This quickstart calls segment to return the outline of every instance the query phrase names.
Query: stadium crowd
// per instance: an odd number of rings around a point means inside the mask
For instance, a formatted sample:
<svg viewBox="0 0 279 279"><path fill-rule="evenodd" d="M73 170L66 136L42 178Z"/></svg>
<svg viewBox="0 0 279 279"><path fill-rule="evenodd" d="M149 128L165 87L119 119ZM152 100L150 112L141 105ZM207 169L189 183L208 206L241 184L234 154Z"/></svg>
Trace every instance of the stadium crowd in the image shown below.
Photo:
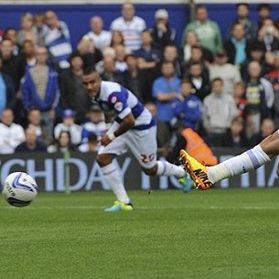
<svg viewBox="0 0 279 279"><path fill-rule="evenodd" d="M118 82L135 93L151 112L157 122L158 146L166 149L185 145L189 139L182 131L187 128L200 134L210 146L241 147L252 146L275 130L279 123L279 32L278 23L271 16L271 7L267 4L258 5L258 22L254 22L249 19L249 4L236 4L236 19L231 24L226 37L222 38L218 24L214 20L209 18L206 6L200 5L196 7L195 20L186 24L181 46L176 44L176 33L169 21L169 12L163 8L155 12L155 26L147 27L144 19L136 15L136 10L132 3L126 1L122 6L120 16L111 22L110 30L103 30L103 19L97 15L91 18L88 33L82 35L76 49L72 49L70 33L66 22L61 21L56 13L52 11L34 15L27 12L21 16L21 29L9 28L2 31L0 53L0 154L31 151L46 151L50 152L76 150L83 152L98 150L98 139L106 132L111 115L104 115L98 106L92 103L84 90L81 77L85 68L94 67L104 80Z"/></svg>

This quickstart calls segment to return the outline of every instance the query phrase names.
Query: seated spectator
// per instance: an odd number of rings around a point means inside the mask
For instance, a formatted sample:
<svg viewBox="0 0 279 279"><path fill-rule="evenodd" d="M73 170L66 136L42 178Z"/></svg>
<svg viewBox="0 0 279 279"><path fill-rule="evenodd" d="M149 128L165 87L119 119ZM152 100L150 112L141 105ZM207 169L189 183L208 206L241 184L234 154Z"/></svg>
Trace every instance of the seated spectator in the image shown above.
<svg viewBox="0 0 279 279"><path fill-rule="evenodd" d="M245 3L238 3L240 4L236 4L237 16L237 17L233 23L239 23L243 25L245 33L245 38L248 40L253 39L257 36L256 35L257 28L255 23L249 19L249 4Z"/></svg>
<svg viewBox="0 0 279 279"><path fill-rule="evenodd" d="M168 45L164 48L163 55L163 61L168 62L173 64L175 68L175 74L180 77L182 76L182 66L180 57L178 49L175 45Z"/></svg>
<svg viewBox="0 0 279 279"><path fill-rule="evenodd" d="M21 73L22 71L21 76L23 76L24 75L26 66L29 67L34 67L37 62L36 57L36 53L35 46L34 42L33 42L29 40L25 40L22 45L22 49L20 57L20 67L22 68Z"/></svg>
<svg viewBox="0 0 279 279"><path fill-rule="evenodd" d="M249 48L249 42L245 37L245 33L243 25L239 23L235 23L232 27L231 34L230 38L224 43L224 48L228 56L228 62L232 64L239 65L241 65L246 62L247 58L248 58Z"/></svg>
<svg viewBox="0 0 279 279"><path fill-rule="evenodd" d="M175 40L176 33L175 29L170 28L169 23L169 15L167 10L163 9L158 9L155 13L155 25L152 30L151 33L153 40L155 46L160 49L163 50L165 46L170 44L174 44Z"/></svg>
<svg viewBox="0 0 279 279"><path fill-rule="evenodd" d="M79 146L78 149L79 151L84 153L89 152L97 152L99 149L98 139L96 135L92 134L90 134L88 138L87 142L84 143Z"/></svg>
<svg viewBox="0 0 279 279"><path fill-rule="evenodd" d="M200 100L194 93L192 86L191 81L185 79L181 81L181 85L180 90L182 97L180 101L179 99L173 104L173 108L174 116L177 118L182 120L183 121L183 125L186 129L186 127L191 128L194 130L196 130L200 121L202 112L202 104Z"/></svg>
<svg viewBox="0 0 279 279"><path fill-rule="evenodd" d="M95 46L97 48L102 51L105 48L109 46L110 46L111 40L111 32L103 29L103 19L99 16L95 16L90 19L90 25L91 31L90 31L86 34L85 34L83 38L90 40Z"/></svg>
<svg viewBox="0 0 279 279"><path fill-rule="evenodd" d="M209 143L213 146L222 146L224 137L227 129L231 126L232 119L239 114L233 99L231 95L224 93L224 84L221 78L214 78L211 83L211 93L204 99L203 116L203 125L207 133Z"/></svg>
<svg viewBox="0 0 279 279"><path fill-rule="evenodd" d="M20 47L17 43L17 30L14 28L6 28L4 32L2 37L2 41L5 40L10 40L12 43L13 47L12 49L12 53L14 56L18 56L20 53Z"/></svg>
<svg viewBox="0 0 279 279"><path fill-rule="evenodd" d="M108 127L104 120L104 115L99 106L97 105L93 105L90 110L88 114L89 121L86 122L82 127L81 138L82 136L82 142L87 142L89 138L92 134L96 135L99 139L105 134L108 128Z"/></svg>
<svg viewBox="0 0 279 279"><path fill-rule="evenodd" d="M33 128L27 128L25 131L25 141L20 144L16 147L15 152L44 152L47 150L46 146L43 142L39 141L36 135L36 130Z"/></svg>
<svg viewBox="0 0 279 279"><path fill-rule="evenodd" d="M103 61L103 66L104 68L102 74L101 72L101 76L102 80L114 82L117 82L121 84L124 84L124 78L123 73L118 72L116 69L115 63L115 59L111 56L104 56Z"/></svg>
<svg viewBox="0 0 279 279"><path fill-rule="evenodd" d="M261 76L261 65L255 61L251 61L248 66L248 79L246 85L246 97L247 101L246 110L251 116L253 120L255 127L255 132L259 132L260 128L260 124L261 120L265 118L270 116L271 110L274 103L274 94L272 86L270 82L266 79Z"/></svg>
<svg viewBox="0 0 279 279"><path fill-rule="evenodd" d="M31 108L27 113L27 122L28 120L27 128L31 128L35 130L36 136L38 140L47 144L49 144L52 140L53 139L52 137L53 131L49 129L42 119L40 110L39 110L35 108Z"/></svg>
<svg viewBox="0 0 279 279"><path fill-rule="evenodd" d="M273 65L271 69L265 76L266 79L272 84L275 98L274 103L274 118L276 126L277 127L279 127L279 52L274 55L274 60Z"/></svg>
<svg viewBox="0 0 279 279"><path fill-rule="evenodd" d="M124 37L122 32L120 31L115 30L111 32L113 33L112 34L110 47L114 48L119 45L124 45Z"/></svg>
<svg viewBox="0 0 279 279"><path fill-rule="evenodd" d="M270 18L266 18L262 23L262 25L258 32L258 41L263 43L266 51L275 51L279 49L279 31L276 26L274 21Z"/></svg>
<svg viewBox="0 0 279 279"><path fill-rule="evenodd" d="M225 147L236 148L241 148L248 147L248 142L246 136L245 137L244 121L242 117L237 117L232 120L230 127L226 133L223 139L223 144L221 145Z"/></svg>
<svg viewBox="0 0 279 279"><path fill-rule="evenodd" d="M89 109L91 101L83 86L81 77L83 73L83 67L84 63L81 56L78 54L73 54L70 58L70 69L65 70L61 74L59 78L60 90L60 98L59 107L64 110L68 108L72 109L76 112L75 119L76 123L80 124L85 121L85 116Z"/></svg>
<svg viewBox="0 0 279 279"><path fill-rule="evenodd" d="M19 46L22 46L24 41L27 40L28 40L34 43L34 45L37 45L38 41L37 36L37 31L34 25L34 19L32 14L30 13L26 13L21 16L21 29L18 31L17 36L17 42Z"/></svg>
<svg viewBox="0 0 279 279"><path fill-rule="evenodd" d="M4 109L9 108L13 109L15 107L16 99L16 93L14 85L12 80L10 76L2 72L2 60L0 56L0 115Z"/></svg>
<svg viewBox="0 0 279 279"><path fill-rule="evenodd" d="M37 64L31 68L27 68L21 88L23 105L26 110L36 107L42 112L42 116L44 120L49 126L49 128L52 128L54 115L54 110L57 105L59 94L59 90L57 73L53 70L46 64L48 57L47 49L44 47L38 47L36 50L36 54Z"/></svg>
<svg viewBox="0 0 279 279"><path fill-rule="evenodd" d="M192 31L196 33L198 37L201 46L208 49L214 54L222 49L222 44L221 33L219 27L217 23L213 21L208 19L208 17L207 8L203 5L198 5L196 9L196 19L187 25L185 29L183 37L183 41L185 41L185 38L188 32Z"/></svg>
<svg viewBox="0 0 279 279"><path fill-rule="evenodd" d="M257 6L258 16L259 17L258 24L258 30L260 30L263 24L263 21L266 19L271 18L271 6L267 3L262 3Z"/></svg>
<svg viewBox="0 0 279 279"><path fill-rule="evenodd" d="M81 142L81 131L82 129L80 125L75 124L74 119L74 113L72 110L68 109L65 109L63 113L63 122L58 124L54 127L54 138L57 139L58 139L62 131L66 131L70 133L71 139L72 144L77 145L79 145Z"/></svg>
<svg viewBox="0 0 279 279"><path fill-rule="evenodd" d="M47 11L45 14L45 21L46 25L45 34L45 43L50 53L50 57L53 64L58 69L65 69L69 67L68 59L72 52L72 48L70 38L70 33L68 27L64 21L59 20L59 19L55 12L51 11Z"/></svg>
<svg viewBox="0 0 279 279"><path fill-rule="evenodd" d="M179 78L175 74L175 70L174 65L170 62L163 62L162 67L162 76L156 79L153 84L152 94L156 102L157 110L157 130L159 142L158 143L159 147L163 147L169 140L171 136L169 124L173 117L172 105L176 98L178 98L181 96L179 92L180 90L180 82Z"/></svg>
<svg viewBox="0 0 279 279"><path fill-rule="evenodd" d="M67 131L61 131L61 133L59 134L57 139L56 139L54 144L48 146L47 148L47 152L51 153L60 152L64 153L67 152L75 151L76 149L74 145L72 144L71 140L71 136L69 132Z"/></svg>
<svg viewBox="0 0 279 279"><path fill-rule="evenodd" d="M233 96L236 106L240 113L241 118L242 117L245 117L245 113L247 102L246 98L245 97L246 90L246 86L244 82L238 82L234 84Z"/></svg>
<svg viewBox="0 0 279 279"><path fill-rule="evenodd" d="M191 81L192 87L195 94L200 100L204 100L204 99L210 92L210 86L209 77L207 72L202 70L202 64L197 62L196 63L190 64L189 74L185 77Z"/></svg>
<svg viewBox="0 0 279 279"><path fill-rule="evenodd" d="M125 46L131 51L133 51L139 49L141 45L141 41L140 36L141 32L146 29L146 25L145 20L135 15L135 8L134 6L131 2L127 1L123 3L121 13L122 11L122 16L117 18L111 22L111 30L113 31L118 30L116 31L120 31L123 33Z"/></svg>
<svg viewBox="0 0 279 279"><path fill-rule="evenodd" d="M4 110L3 110L1 115L0 132L0 154L10 154L14 153L16 147L25 140L24 130L23 130L22 126L18 125L13 122L14 118L13 111L10 109L6 109Z"/></svg>
<svg viewBox="0 0 279 279"><path fill-rule="evenodd" d="M137 58L136 56L132 54L128 54L126 57L127 69L123 74L124 82L124 86L127 88L136 95L139 99L145 103L147 100L151 100L152 98L151 94L151 90L147 91L143 90L144 86L143 87L144 83L143 81L145 78L144 73L143 71L139 69L138 64Z"/></svg>
<svg viewBox="0 0 279 279"><path fill-rule="evenodd" d="M77 46L77 49L76 54L78 54L82 57L85 69L89 67L93 67L94 68L97 63L102 60L103 56L102 57L102 52L98 49L95 46L93 42L85 38L82 38L79 42Z"/></svg>
<svg viewBox="0 0 279 279"><path fill-rule="evenodd" d="M115 51L115 65L116 71L122 73L126 71L127 69L126 56L126 52L127 54L125 47L121 45L114 47Z"/></svg>
<svg viewBox="0 0 279 279"><path fill-rule="evenodd" d="M233 93L233 88L234 84L240 81L241 81L241 77L240 72L237 66L228 63L228 58L227 54L223 51L216 53L214 63L209 66L209 74L211 82L215 78L219 77L223 80L224 86L223 93L232 95Z"/></svg>
<svg viewBox="0 0 279 279"><path fill-rule="evenodd" d="M266 119L263 119L260 127L260 131L258 133L254 134L250 140L250 145L251 147L256 145L258 144L264 139L269 136L273 134L276 129L275 123L274 123L273 119L269 118L264 118Z"/></svg>
<svg viewBox="0 0 279 279"><path fill-rule="evenodd" d="M45 21L45 14L43 13L39 13L34 15L34 27L36 28L37 36L37 45L40 46L44 46L45 44L44 38L45 34L45 30L46 30L44 25Z"/></svg>

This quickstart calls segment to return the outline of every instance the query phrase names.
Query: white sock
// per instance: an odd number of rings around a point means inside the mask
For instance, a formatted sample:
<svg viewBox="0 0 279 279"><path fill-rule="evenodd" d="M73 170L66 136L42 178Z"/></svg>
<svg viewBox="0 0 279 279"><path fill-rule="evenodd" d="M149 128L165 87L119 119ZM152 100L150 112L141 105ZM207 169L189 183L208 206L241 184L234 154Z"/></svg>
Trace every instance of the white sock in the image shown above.
<svg viewBox="0 0 279 279"><path fill-rule="evenodd" d="M182 177L185 175L185 171L182 166L177 166L166 161L160 160L161 161L157 161L157 175L162 176L162 175L167 176L171 176L173 175L177 177Z"/></svg>
<svg viewBox="0 0 279 279"><path fill-rule="evenodd" d="M101 168L104 177L107 183L116 196L118 201L125 203L129 203L130 201L122 181L118 165L115 159L108 165Z"/></svg>
<svg viewBox="0 0 279 279"><path fill-rule="evenodd" d="M252 169L256 169L266 163L266 162L271 160L267 154L263 150L259 144L253 148L239 155L225 161L215 166L208 167L208 177L211 182L215 183L225 178L226 178L247 172Z"/></svg>

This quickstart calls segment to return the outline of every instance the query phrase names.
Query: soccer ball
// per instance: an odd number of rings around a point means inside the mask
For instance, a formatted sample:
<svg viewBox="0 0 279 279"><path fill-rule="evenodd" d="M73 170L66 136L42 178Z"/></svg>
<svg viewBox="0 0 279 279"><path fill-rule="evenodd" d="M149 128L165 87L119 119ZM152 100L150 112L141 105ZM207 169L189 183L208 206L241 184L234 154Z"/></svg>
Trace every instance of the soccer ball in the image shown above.
<svg viewBox="0 0 279 279"><path fill-rule="evenodd" d="M29 205L35 198L37 194L37 185L34 179L29 175L23 172L15 172L10 174L9 174L5 180L2 193L5 200L11 205L17 207L24 207Z"/></svg>

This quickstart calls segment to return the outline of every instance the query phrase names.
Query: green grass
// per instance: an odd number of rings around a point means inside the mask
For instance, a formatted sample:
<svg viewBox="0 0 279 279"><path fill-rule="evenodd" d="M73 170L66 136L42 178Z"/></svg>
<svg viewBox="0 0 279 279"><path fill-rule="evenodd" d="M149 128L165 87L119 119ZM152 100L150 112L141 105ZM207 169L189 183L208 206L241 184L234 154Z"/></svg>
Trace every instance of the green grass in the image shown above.
<svg viewBox="0 0 279 279"><path fill-rule="evenodd" d="M184 194L178 191L156 191L149 195L143 192L129 192L136 206L136 211L109 214L102 211L103 207L112 203L113 197L111 193L99 192L67 194L40 194L34 203L26 208L14 208L9 206L1 199L0 204L0 278L53 278L95 278L147 279L162 278L238 278L279 278L278 252L279 242L279 189L234 190L196 191L189 194Z"/></svg>

